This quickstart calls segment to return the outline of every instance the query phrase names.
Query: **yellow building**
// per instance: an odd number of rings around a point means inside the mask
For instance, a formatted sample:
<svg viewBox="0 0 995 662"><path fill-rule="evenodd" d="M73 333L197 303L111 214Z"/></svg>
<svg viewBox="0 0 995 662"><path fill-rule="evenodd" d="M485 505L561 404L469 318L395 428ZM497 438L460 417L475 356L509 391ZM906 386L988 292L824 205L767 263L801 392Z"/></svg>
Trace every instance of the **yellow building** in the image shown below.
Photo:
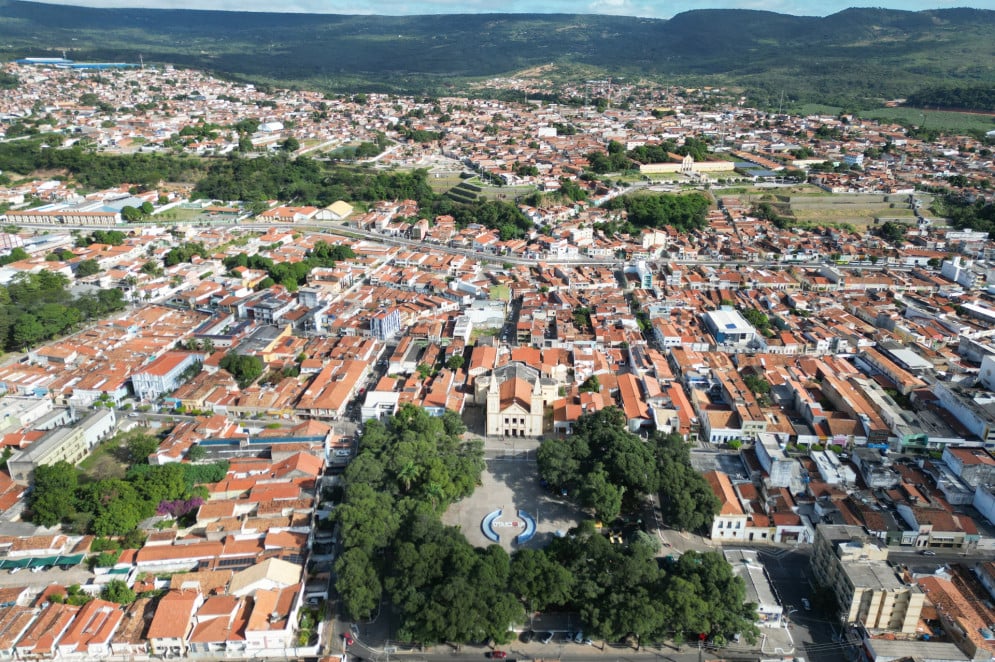
<svg viewBox="0 0 995 662"><path fill-rule="evenodd" d="M905 582L896 569L887 563L888 549L869 536L860 526L820 525L816 531L811 564L813 575L819 585L832 591L840 608L839 617L845 624L858 623L873 631L887 631L915 635L926 594L917 585Z"/></svg>

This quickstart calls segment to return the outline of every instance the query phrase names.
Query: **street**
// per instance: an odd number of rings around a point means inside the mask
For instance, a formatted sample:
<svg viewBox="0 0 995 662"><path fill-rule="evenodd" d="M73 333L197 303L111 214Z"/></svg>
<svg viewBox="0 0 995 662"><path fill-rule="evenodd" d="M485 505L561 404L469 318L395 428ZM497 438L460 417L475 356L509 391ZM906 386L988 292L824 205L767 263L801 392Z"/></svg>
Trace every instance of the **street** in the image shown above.
<svg viewBox="0 0 995 662"><path fill-rule="evenodd" d="M833 640L840 632L840 623L823 611L820 605L813 601L813 588L809 579L810 548L787 549L770 547L758 549L758 556L763 562L777 597L783 606L789 622L790 632L795 644L794 655L810 661L836 662L846 658L843 645ZM804 608L803 597L809 601L811 609Z"/></svg>

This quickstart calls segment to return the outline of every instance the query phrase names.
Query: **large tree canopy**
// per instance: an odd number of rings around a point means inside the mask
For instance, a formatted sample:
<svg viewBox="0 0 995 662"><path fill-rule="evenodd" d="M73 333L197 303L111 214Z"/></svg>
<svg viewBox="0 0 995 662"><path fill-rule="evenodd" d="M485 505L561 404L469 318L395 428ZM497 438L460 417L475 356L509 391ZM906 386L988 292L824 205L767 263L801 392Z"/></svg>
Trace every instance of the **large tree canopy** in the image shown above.
<svg viewBox="0 0 995 662"><path fill-rule="evenodd" d="M614 519L622 510L638 510L643 498L658 489L659 477L652 446L625 429L624 414L614 406L580 417L574 427L573 435L565 438L552 438L544 441L536 453L540 473L549 484L579 494L584 505L591 508L599 518L605 521Z"/></svg>

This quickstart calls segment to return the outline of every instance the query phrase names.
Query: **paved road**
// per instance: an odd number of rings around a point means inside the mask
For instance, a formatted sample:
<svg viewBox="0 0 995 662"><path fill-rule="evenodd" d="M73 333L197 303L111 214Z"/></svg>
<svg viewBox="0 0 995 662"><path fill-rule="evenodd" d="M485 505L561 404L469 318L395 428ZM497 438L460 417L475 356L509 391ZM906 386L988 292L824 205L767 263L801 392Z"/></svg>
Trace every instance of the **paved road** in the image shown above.
<svg viewBox="0 0 995 662"><path fill-rule="evenodd" d="M810 584L809 577L810 548L801 547L795 550L781 548L759 549L759 558L763 561L776 594L789 616L790 630L795 643L795 655L804 658L810 662L838 662L846 658L843 646L834 640L840 629L840 624L834 617L822 611L819 605L813 603L810 611L803 608L802 597L812 601L814 587Z"/></svg>
<svg viewBox="0 0 995 662"><path fill-rule="evenodd" d="M95 575L83 566L76 566L68 570L64 570L56 568L47 571L33 572L27 568L13 574L6 570L0 570L0 588L28 586L38 594L47 587L54 584L69 586L76 584L83 585L88 583Z"/></svg>

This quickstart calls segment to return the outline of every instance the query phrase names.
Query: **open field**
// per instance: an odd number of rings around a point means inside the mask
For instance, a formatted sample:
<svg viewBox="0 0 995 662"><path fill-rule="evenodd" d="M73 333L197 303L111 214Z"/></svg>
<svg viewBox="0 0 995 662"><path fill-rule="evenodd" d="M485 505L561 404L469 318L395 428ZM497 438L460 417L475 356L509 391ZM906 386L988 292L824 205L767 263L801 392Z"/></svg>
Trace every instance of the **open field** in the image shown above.
<svg viewBox="0 0 995 662"><path fill-rule="evenodd" d="M914 221L915 215L908 201L908 196L856 195L793 195L788 199L792 214L800 223L815 224L822 222L837 223L848 223L858 227L867 227L880 220L896 219Z"/></svg>
<svg viewBox="0 0 995 662"><path fill-rule="evenodd" d="M899 108L885 108L860 112L859 115L863 118L894 122L919 126L922 128L963 133L974 130L987 131L995 129L995 116L970 113L947 111L920 110L915 108L897 107Z"/></svg>
<svg viewBox="0 0 995 662"><path fill-rule="evenodd" d="M205 215L201 209L188 208L177 206L159 214L153 215L152 220L156 221L189 222L196 222L210 220L218 220L216 219L210 219Z"/></svg>
<svg viewBox="0 0 995 662"><path fill-rule="evenodd" d="M995 129L995 116L976 113L936 110L925 110L908 107L883 107L874 109L858 111L856 114L862 118L918 126L928 129L961 133L973 130L989 131ZM837 115L844 109L841 107L808 102L790 109L802 115Z"/></svg>
<svg viewBox="0 0 995 662"><path fill-rule="evenodd" d="M459 184L462 180L458 174L436 176L435 174L431 174L428 178L428 183L434 193L439 194L444 193Z"/></svg>
<svg viewBox="0 0 995 662"><path fill-rule="evenodd" d="M127 454L125 445L127 435L120 433L100 443L78 466L91 480L98 480L106 478L123 478L128 466L124 460Z"/></svg>

